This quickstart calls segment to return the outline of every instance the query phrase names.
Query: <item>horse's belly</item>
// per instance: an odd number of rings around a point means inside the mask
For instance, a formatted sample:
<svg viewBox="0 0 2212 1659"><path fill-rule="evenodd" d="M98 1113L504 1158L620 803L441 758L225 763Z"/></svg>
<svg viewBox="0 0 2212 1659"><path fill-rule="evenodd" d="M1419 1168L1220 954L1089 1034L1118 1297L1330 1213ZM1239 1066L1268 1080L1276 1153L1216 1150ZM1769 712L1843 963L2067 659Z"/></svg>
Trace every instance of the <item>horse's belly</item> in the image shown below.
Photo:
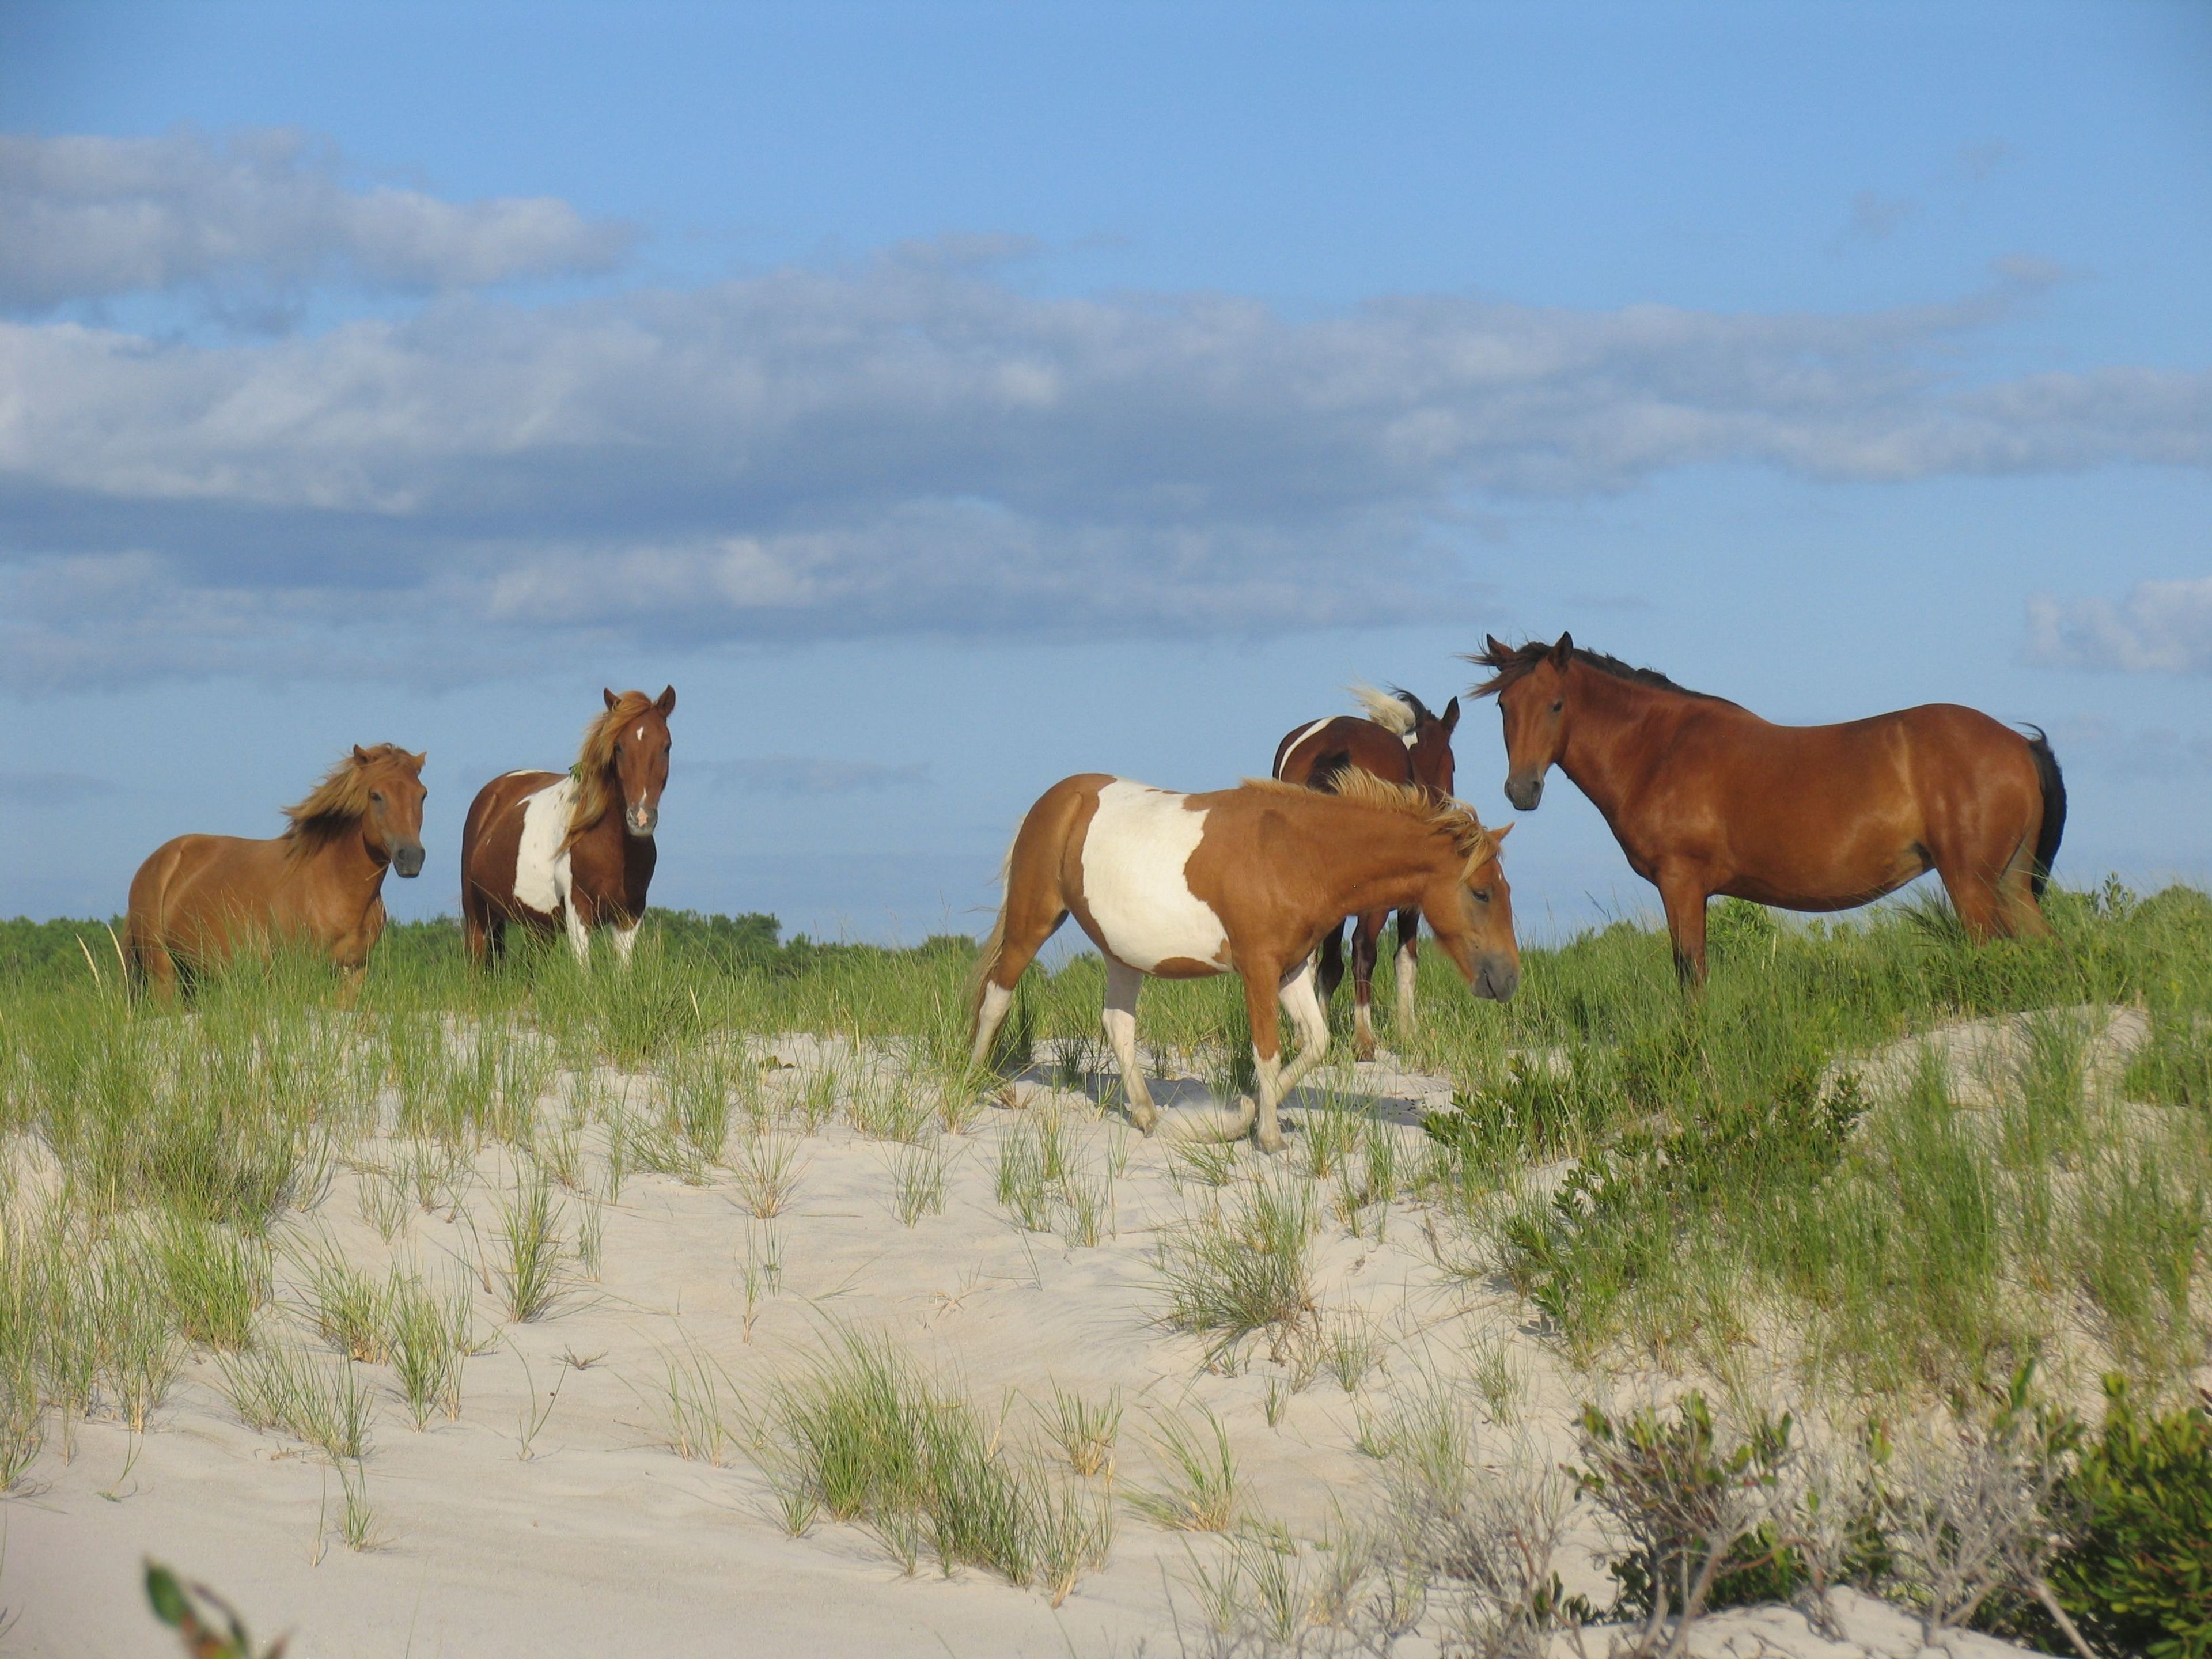
<svg viewBox="0 0 2212 1659"><path fill-rule="evenodd" d="M570 854L562 846L574 802L575 783L566 778L526 798L513 885L516 902L544 915L558 915L565 909L571 884Z"/></svg>
<svg viewBox="0 0 2212 1659"><path fill-rule="evenodd" d="M1102 947L1130 966L1149 973L1167 963L1230 964L1227 933L1217 913L1191 891L1184 870L1204 834L1207 813L1187 810L1184 796L1117 779L1102 789L1082 849L1083 896Z"/></svg>

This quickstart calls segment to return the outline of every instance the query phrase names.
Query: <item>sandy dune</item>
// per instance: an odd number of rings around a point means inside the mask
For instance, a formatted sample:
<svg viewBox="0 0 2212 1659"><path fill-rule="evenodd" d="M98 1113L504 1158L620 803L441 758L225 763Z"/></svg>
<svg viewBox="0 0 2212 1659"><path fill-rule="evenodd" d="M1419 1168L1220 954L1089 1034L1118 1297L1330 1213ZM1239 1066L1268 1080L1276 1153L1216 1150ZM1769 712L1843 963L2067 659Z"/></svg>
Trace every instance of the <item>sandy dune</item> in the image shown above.
<svg viewBox="0 0 2212 1659"><path fill-rule="evenodd" d="M138 1446L112 1422L79 1425L70 1457L51 1438L26 1494L0 1507L7 1542L0 1601L20 1616L3 1645L30 1656L114 1656L167 1651L137 1589L142 1556L160 1558L229 1596L263 1639L289 1631L295 1656L628 1654L1107 1655L1201 1650L1182 1579L1218 1541L1164 1530L1121 1507L1110 1565L1082 1581L1061 1607L973 1570L947 1580L927 1561L909 1578L866 1532L824 1522L795 1539L780 1527L767 1481L734 1441L702 1462L672 1451L665 1401L670 1366L710 1359L734 1385L731 1424L842 1325L880 1330L1006 1413L1006 1434L1043 1443L1035 1410L1056 1382L1125 1401L1116 1480L1123 1490L1153 1480L1146 1431L1160 1413L1212 1412L1231 1433L1249 1508L1311 1538L1373 1492L1375 1464L1355 1448L1363 1425L1425 1376L1486 1375L1484 1458L1556 1462L1572 1449L1569 1416L1591 1385L1553 1359L1502 1289L1441 1272L1415 1211L1365 1214L1359 1238L1329 1215L1316 1249L1320 1305L1331 1318L1369 1321L1382 1340L1382 1368L1349 1394L1324 1371L1266 1420L1285 1371L1262 1357L1237 1376L1206 1371L1200 1342L1163 1330L1151 1253L1158 1230L1205 1199L1170 1146L1032 1078L1018 1110L994 1107L951 1151L945 1210L905 1228L891 1210L890 1146L833 1121L800 1141L804 1170L789 1210L769 1224L746 1216L727 1170L696 1187L665 1175L630 1175L605 1214L600 1277L577 1277L553 1317L505 1324L475 1265L515 1174L510 1154L488 1150L457 1210L414 1213L392 1246L362 1218L359 1174L341 1169L324 1200L293 1226L378 1272L395 1254L435 1281L471 1281L485 1350L466 1362L460 1417L414 1430L387 1368L362 1366L378 1397L365 1475L380 1543L356 1553L337 1536L342 1485L319 1453L240 1424L208 1362L191 1366ZM993 1195L994 1147L1016 1124L1060 1112L1094 1171L1115 1168L1111 1236L1088 1249L1017 1226ZM1895 1610L1863 1602L1850 1619L1863 1649L1833 1647L1785 1609L1713 1620L1700 1650L1817 1654L1917 1650L1917 1626ZM1384 1104L1413 1152L1418 1108L1449 1099L1449 1085L1376 1064L1334 1073L1337 1086ZM852 1053L801 1036L768 1045L782 1061L766 1086L794 1093L830 1063L854 1076ZM282 1269L283 1317L304 1336L296 1273ZM562 1228L572 1243L592 1199L566 1194ZM1584 1553L1570 1565L1571 1587L1603 1593ZM604 1140L587 1157L586 1191L604 1190ZM750 1254L758 1293L749 1323L744 1270ZM1971 1638L1960 1652L2011 1650ZM1200 1111L1198 1085L1174 1092ZM1397 1651L1434 1651L1418 1634Z"/></svg>

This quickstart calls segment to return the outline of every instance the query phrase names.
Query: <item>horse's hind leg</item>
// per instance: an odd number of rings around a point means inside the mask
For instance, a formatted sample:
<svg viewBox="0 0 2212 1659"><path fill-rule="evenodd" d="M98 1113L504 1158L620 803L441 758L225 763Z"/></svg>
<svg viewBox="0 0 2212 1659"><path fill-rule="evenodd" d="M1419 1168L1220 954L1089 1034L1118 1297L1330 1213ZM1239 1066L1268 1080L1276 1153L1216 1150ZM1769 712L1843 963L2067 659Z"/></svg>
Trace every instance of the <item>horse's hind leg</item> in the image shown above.
<svg viewBox="0 0 2212 1659"><path fill-rule="evenodd" d="M1344 975L1343 922L1340 921L1323 935L1314 960L1316 965L1319 999L1324 1006L1329 1004Z"/></svg>
<svg viewBox="0 0 2212 1659"><path fill-rule="evenodd" d="M1121 1069L1123 1091L1132 1121L1139 1130L1149 1134L1158 1122L1158 1114L1145 1081L1136 1044L1136 1008L1144 975L1140 971L1109 957L1106 958L1107 988L1102 1019L1105 1032Z"/></svg>
<svg viewBox="0 0 2212 1659"><path fill-rule="evenodd" d="M2002 862L1961 858L1948 852L1939 852L1936 859L1936 870L1967 938L1978 944L2011 932L1999 887L2005 873Z"/></svg>
<svg viewBox="0 0 2212 1659"><path fill-rule="evenodd" d="M1372 1013L1373 977L1379 954L1378 941L1388 912L1371 912L1358 917L1353 937L1352 964L1355 999L1354 1052L1358 1060L1370 1060L1375 1057L1376 1045Z"/></svg>
<svg viewBox="0 0 2212 1659"><path fill-rule="evenodd" d="M1396 993L1395 1026L1401 1035L1411 1034L1418 1029L1416 999L1418 975L1418 944L1420 914L1418 908L1409 907L1398 911L1396 950L1395 955Z"/></svg>

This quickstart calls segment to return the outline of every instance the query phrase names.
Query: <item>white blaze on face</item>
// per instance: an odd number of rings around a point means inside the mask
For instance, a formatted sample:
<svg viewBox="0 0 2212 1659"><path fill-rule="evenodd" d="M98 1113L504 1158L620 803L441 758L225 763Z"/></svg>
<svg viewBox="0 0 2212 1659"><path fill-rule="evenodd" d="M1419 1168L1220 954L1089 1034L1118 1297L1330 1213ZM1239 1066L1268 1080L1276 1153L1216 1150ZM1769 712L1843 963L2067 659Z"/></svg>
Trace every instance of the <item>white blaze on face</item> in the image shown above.
<svg viewBox="0 0 2212 1659"><path fill-rule="evenodd" d="M525 798L524 822L518 850L514 886L517 901L542 914L558 915L567 908L571 885L571 856L562 846L573 808L576 785L574 780L567 777Z"/></svg>
<svg viewBox="0 0 2212 1659"><path fill-rule="evenodd" d="M1215 912L1190 891L1184 869L1202 837L1207 813L1187 808L1188 797L1119 778L1100 790L1097 807L1086 832L1082 854L1084 896L1106 948L1128 965L1149 972L1172 957L1228 964L1226 933Z"/></svg>

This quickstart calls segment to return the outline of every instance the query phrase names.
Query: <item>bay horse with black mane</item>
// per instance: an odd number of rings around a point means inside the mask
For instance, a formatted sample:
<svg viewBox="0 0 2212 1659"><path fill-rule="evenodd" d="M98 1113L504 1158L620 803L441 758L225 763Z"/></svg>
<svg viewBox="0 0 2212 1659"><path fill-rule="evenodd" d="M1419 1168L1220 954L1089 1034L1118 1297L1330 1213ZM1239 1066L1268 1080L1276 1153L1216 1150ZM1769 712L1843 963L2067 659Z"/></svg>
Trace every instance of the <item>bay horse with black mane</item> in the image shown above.
<svg viewBox="0 0 2212 1659"><path fill-rule="evenodd" d="M1971 939L2050 933L2039 904L2065 825L2066 796L2058 764L2041 730L2026 738L1979 711L1952 704L1924 705L1846 723L1811 726L1776 726L1730 702L1682 689L1659 673L1574 647L1571 634L1553 643L1508 647L1492 636L1471 660L1493 672L1472 694L1498 697L1510 768L1504 793L1521 811L1538 807L1547 770L1556 763L1602 813L1635 872L1660 888L1680 975L1693 985L1705 977L1705 901L1717 893L1799 911L1829 911L1863 905L1934 868Z"/></svg>
<svg viewBox="0 0 2212 1659"><path fill-rule="evenodd" d="M1353 768L1393 783L1422 787L1441 802L1453 797L1455 767L1450 739L1461 712L1455 696L1438 716L1409 692L1357 684L1348 688L1368 715L1329 717L1294 729L1279 743L1271 774L1276 779L1329 793L1342 773ZM1370 1060L1376 1051L1370 1004L1379 939L1388 912L1376 911L1356 917L1352 956L1355 1008L1355 1056ZM1395 1023L1401 1034L1415 1029L1419 910L1409 907L1398 912ZM1318 966L1318 996L1326 1007L1344 975L1341 924L1323 934Z"/></svg>
<svg viewBox="0 0 2212 1659"><path fill-rule="evenodd" d="M1160 1120L1140 1071L1135 1037L1138 994L1145 975L1190 979L1236 971L1243 983L1257 1075L1257 1103L1246 1099L1231 1138L1257 1126L1258 1145L1270 1153L1282 1149L1278 1104L1324 1056L1330 1037L1310 959L1322 933L1348 915L1416 905L1477 995L1506 1000L1518 984L1519 960L1499 847L1504 832L1485 829L1470 808L1352 769L1331 795L1269 780L1207 793L1182 794L1100 774L1072 776L1049 788L1027 813L1007 857L1003 906L981 951L974 986L971 1061L985 1065L1023 970L1071 914L1106 961L1105 1033L1117 1059L1131 1119L1148 1133ZM1301 1030L1301 1052L1284 1067L1277 1000Z"/></svg>
<svg viewBox="0 0 2212 1659"><path fill-rule="evenodd" d="M267 840L192 833L170 840L143 862L131 881L125 931L125 958L131 982L168 1000L184 982L245 950L264 952L278 943L302 943L327 956L341 973L343 997L351 1000L386 921L380 891L388 869L411 879L425 860L420 831L426 790L419 777L426 757L386 743L368 750L356 745L304 800L283 811L291 822L283 836Z"/></svg>
<svg viewBox="0 0 2212 1659"><path fill-rule="evenodd" d="M667 721L677 702L672 685L655 699L639 690L603 691L605 709L587 726L577 761L567 774L518 770L486 783L469 808L462 837L462 902L464 942L477 963L504 954L505 928L512 921L543 936L563 927L578 962L589 966L592 928L611 924L616 953L627 964L644 914L655 862L658 805L667 779L672 744Z"/></svg>

